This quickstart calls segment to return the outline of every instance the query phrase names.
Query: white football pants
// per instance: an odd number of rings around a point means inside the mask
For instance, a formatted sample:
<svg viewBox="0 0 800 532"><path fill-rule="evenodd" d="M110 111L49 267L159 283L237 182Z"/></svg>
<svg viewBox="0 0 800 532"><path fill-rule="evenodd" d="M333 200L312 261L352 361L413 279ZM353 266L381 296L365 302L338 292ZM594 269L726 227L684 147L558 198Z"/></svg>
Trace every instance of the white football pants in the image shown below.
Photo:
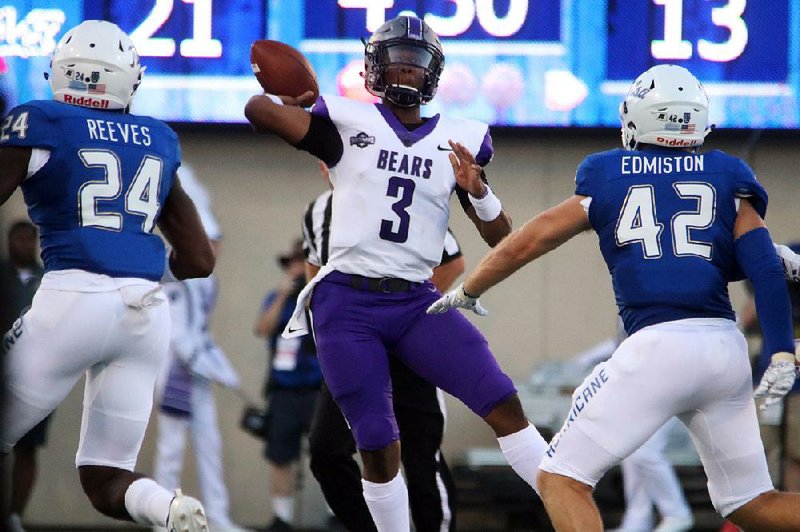
<svg viewBox="0 0 800 532"><path fill-rule="evenodd" d="M752 388L752 377L745 339L732 320L720 319L685 319L646 327L624 340L609 360L599 364L575 391L569 416L561 430L553 439L540 466L542 470L572 478L593 487L607 470L637 449L673 416L677 416L688 429L706 472L710 497L717 511L724 517L757 496L773 489L760 436Z"/></svg>
<svg viewBox="0 0 800 532"><path fill-rule="evenodd" d="M88 292L47 289L48 275L33 299L31 308L11 331L6 369L6 401L1 412L0 445L6 452L28 431L59 405L82 376L86 376L79 447L76 456L76 465L98 465L130 470L134 469L150 416L155 382L169 345L170 317L166 299L158 285L143 280L141 285L121 286L117 289ZM79 272L79 279L105 277Z"/></svg>

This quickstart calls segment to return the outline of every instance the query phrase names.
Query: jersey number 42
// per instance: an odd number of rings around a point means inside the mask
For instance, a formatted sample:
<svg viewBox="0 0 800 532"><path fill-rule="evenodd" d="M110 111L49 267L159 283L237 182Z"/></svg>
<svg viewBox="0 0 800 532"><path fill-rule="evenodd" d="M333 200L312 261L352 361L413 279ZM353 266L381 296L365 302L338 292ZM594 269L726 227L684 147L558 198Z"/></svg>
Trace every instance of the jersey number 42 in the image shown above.
<svg viewBox="0 0 800 532"><path fill-rule="evenodd" d="M710 259L712 255L712 244L691 239L691 230L707 229L713 224L716 210L716 192L711 184L703 182L680 182L672 184L674 191L680 199L695 200L695 209L676 212L671 219L673 254L677 256L695 256ZM653 185L636 185L629 188L619 215L615 231L616 242L619 247L633 243L640 243L645 259L656 259L662 256L661 234L665 225L657 221L656 200Z"/></svg>

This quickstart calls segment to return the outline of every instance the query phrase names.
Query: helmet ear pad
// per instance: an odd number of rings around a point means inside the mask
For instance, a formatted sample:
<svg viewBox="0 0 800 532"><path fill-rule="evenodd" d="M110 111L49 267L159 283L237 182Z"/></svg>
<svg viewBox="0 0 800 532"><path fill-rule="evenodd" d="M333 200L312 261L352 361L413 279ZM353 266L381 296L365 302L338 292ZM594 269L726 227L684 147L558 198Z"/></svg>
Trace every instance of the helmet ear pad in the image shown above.
<svg viewBox="0 0 800 532"><path fill-rule="evenodd" d="M648 144L675 147L699 147L710 130L708 123L708 98L702 84L685 68L675 65L664 64L655 66L641 74L633 83L625 99L619 108L623 146L627 149L636 149L639 144Z"/></svg>
<svg viewBox="0 0 800 532"><path fill-rule="evenodd" d="M402 107L412 107L430 102L435 95L444 65L444 54L438 37L424 21L415 17L399 16L385 23L375 31L365 46L365 86L370 93ZM422 70L423 76L422 87L404 85L395 80L388 79L386 74L389 67L407 65Z"/></svg>
<svg viewBox="0 0 800 532"><path fill-rule="evenodd" d="M55 100L66 103L104 109L127 109L141 81L144 71L134 45L129 36L113 23L99 20L88 20L71 29L61 38L51 58L49 80Z"/></svg>

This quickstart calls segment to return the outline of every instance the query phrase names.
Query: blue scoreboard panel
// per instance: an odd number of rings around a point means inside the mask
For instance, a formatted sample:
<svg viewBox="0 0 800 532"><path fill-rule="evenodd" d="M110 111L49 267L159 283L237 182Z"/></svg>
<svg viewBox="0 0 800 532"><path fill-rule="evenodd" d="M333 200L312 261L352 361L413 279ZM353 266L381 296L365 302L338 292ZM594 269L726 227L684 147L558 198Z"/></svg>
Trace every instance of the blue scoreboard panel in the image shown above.
<svg viewBox="0 0 800 532"><path fill-rule="evenodd" d="M249 96L260 91L249 66L249 49L253 39L278 39L299 48L309 58L318 75L322 92L370 100L363 86L363 39L387 19L406 13L422 17L441 36L447 60L438 95L425 112L477 118L497 125L606 127L618 125L618 105L633 78L654 64L675 63L691 69L705 84L711 100L711 120L720 126L742 128L800 128L800 0L0 0L0 88L12 104L34 98L49 98L49 87L41 74L48 70L49 56L62 33L82 20L97 18L112 20L132 35L147 70L133 110L176 122L244 122L242 109Z"/></svg>

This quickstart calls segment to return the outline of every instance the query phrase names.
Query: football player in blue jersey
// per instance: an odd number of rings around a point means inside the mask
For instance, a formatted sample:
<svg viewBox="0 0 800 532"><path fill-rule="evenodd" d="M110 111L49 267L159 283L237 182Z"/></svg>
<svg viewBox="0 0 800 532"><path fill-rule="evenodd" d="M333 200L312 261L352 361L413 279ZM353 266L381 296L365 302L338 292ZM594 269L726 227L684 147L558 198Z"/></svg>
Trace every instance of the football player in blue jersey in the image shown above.
<svg viewBox="0 0 800 532"><path fill-rule="evenodd" d="M347 420L363 460L363 494L378 531L409 531L408 491L400 469L400 436L393 408L388 356L396 357L424 379L461 400L492 427L507 461L534 488L537 464L547 445L525 416L511 379L501 370L482 335L463 315L427 316L424 310L440 296L429 280L441 259L450 212L450 197L455 191L465 212L488 244L495 245L511 231L511 222L481 171L493 156L491 137L486 123L438 115L422 117L420 107L434 97L445 59L439 38L423 20L412 16L399 16L384 23L372 35L365 49L365 85L382 103L374 104L333 96L319 97L311 112L297 106L313 95L310 90L299 99L280 95L252 96L244 111L257 132L270 132L327 163L334 187L327 262L299 295L297 308L284 333L288 338L308 333L304 306L309 299L317 351L327 387Z"/></svg>
<svg viewBox="0 0 800 532"><path fill-rule="evenodd" d="M607 470L634 451L674 415L689 429L706 472L710 496L717 511L744 530L800 530L800 494L774 491L758 429L746 343L736 326L726 286L747 276L752 282L767 349L772 355L770 382L763 382L768 401L776 400L796 374L790 306L784 274L763 220L768 196L744 161L719 151L699 152L708 131L708 100L702 85L686 68L659 64L636 79L620 108L624 148L590 155L578 166L574 196L534 217L489 253L465 282L432 305L428 312L439 313L452 308L481 309L477 297L521 267L585 230L594 229L610 273L620 313L628 335L609 360L598 365L573 394L573 405L560 433L554 437L539 468L538 486L556 530L602 530L601 518L592 497L592 489Z"/></svg>
<svg viewBox="0 0 800 532"><path fill-rule="evenodd" d="M31 219L39 228L45 273L30 310L16 322L4 338L6 376L0 433L0 449L6 453L21 436L52 411L85 373L84 409L76 461L82 488L97 511L114 518L187 531L207 530L203 507L193 498L170 492L134 470L151 410L155 380L168 349L170 328L168 306L159 284L164 272L164 243L153 231L157 225L171 245L170 268L177 278L209 276L215 263L213 252L196 210L175 176L181 158L177 135L162 121L127 113L143 71L131 39L113 23L95 20L83 22L63 35L54 52L49 77L55 99L29 102L12 109L0 127L0 206L20 187Z"/></svg>

